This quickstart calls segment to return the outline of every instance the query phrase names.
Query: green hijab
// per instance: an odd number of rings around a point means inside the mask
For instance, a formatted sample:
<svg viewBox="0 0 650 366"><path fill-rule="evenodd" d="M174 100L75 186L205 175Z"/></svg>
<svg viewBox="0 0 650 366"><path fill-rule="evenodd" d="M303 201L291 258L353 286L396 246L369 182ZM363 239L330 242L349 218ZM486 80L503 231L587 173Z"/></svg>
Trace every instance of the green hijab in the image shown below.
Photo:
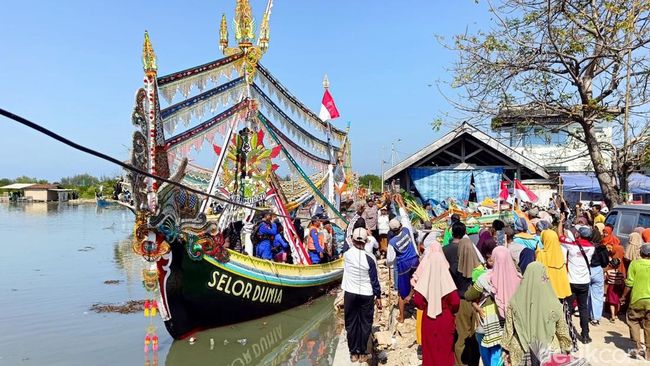
<svg viewBox="0 0 650 366"><path fill-rule="evenodd" d="M550 282L544 265L538 262L533 262L527 268L523 280L510 301L509 306L512 312L514 328L523 350L529 350L531 342L537 340L546 346L550 344L556 332L556 324L563 316L563 308L556 295Z"/></svg>

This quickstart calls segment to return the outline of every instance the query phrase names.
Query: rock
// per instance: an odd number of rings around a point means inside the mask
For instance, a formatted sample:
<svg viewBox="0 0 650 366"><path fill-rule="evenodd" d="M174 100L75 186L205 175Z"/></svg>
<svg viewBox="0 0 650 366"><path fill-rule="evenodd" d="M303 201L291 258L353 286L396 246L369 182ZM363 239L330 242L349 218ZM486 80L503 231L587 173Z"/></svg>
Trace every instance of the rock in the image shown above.
<svg viewBox="0 0 650 366"><path fill-rule="evenodd" d="M343 291L339 291L334 301L334 307L337 312L342 310L344 306L344 293Z"/></svg>
<svg viewBox="0 0 650 366"><path fill-rule="evenodd" d="M377 341L378 345L383 346L390 346L392 343L392 335L390 331L381 331L375 333L375 338Z"/></svg>
<svg viewBox="0 0 650 366"><path fill-rule="evenodd" d="M386 351L382 351L377 354L377 361L381 363L383 363L387 361L388 359L388 355Z"/></svg>

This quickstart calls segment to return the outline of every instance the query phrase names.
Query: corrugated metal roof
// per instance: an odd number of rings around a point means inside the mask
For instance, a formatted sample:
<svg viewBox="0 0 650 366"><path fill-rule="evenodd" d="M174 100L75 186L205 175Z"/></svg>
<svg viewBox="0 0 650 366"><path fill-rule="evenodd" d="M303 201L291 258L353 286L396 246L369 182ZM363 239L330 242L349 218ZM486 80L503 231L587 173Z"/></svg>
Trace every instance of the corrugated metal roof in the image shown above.
<svg viewBox="0 0 650 366"><path fill-rule="evenodd" d="M26 189L24 188L30 187L36 184L37 183L16 183L1 187L0 188L1 189Z"/></svg>
<svg viewBox="0 0 650 366"><path fill-rule="evenodd" d="M48 184L33 184L28 187L25 189L36 190L48 190L60 188L58 185Z"/></svg>
<svg viewBox="0 0 650 366"><path fill-rule="evenodd" d="M448 133L441 138L428 145L386 171L384 176L384 180L388 180L399 173L425 158L439 149L444 147L464 134L468 134L472 136L489 147L508 157L518 164L530 170L546 180L550 177L544 168L531 160L478 129L465 122L463 124Z"/></svg>

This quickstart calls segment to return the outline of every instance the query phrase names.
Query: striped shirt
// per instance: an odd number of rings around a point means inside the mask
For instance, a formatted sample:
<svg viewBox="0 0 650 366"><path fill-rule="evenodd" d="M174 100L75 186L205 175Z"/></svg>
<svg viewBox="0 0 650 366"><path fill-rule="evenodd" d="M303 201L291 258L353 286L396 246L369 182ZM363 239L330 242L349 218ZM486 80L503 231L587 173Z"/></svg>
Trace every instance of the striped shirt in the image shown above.
<svg viewBox="0 0 650 366"><path fill-rule="evenodd" d="M621 272L616 269L611 269L606 271L606 278L607 284L613 285L617 285L624 284L625 280L625 277L622 272Z"/></svg>

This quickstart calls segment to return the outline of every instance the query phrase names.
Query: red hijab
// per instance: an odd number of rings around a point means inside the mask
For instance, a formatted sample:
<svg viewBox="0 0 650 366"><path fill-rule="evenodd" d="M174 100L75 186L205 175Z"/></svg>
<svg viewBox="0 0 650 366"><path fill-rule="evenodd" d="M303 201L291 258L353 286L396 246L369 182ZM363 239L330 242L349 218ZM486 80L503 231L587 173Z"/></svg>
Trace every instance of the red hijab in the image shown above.
<svg viewBox="0 0 650 366"><path fill-rule="evenodd" d="M625 250L621 244L620 240L614 235L611 227L607 226L603 230L603 235L602 244L606 245L611 257L614 258L618 258L620 262L618 269L624 275L626 275L626 271L624 261L625 254Z"/></svg>

